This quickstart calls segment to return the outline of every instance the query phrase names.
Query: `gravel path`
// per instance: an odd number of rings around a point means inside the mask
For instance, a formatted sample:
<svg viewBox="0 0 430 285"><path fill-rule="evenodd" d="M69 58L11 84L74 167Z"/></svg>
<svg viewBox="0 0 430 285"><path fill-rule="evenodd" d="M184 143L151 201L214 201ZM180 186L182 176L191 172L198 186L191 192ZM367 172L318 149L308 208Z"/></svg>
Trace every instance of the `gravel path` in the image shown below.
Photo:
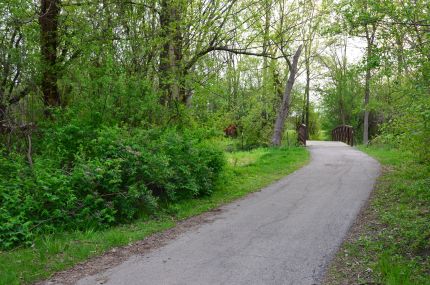
<svg viewBox="0 0 430 285"><path fill-rule="evenodd" d="M189 285L222 284L307 284L317 284L321 281L324 271L360 210L368 198L379 172L379 163L365 154L339 142L307 142L312 158L308 165L270 186L241 200L222 207L219 213L214 220L183 232L163 246L144 254L133 255L124 262L102 273L86 277L78 281L79 285L94 284L140 284L162 285L179 284Z"/></svg>

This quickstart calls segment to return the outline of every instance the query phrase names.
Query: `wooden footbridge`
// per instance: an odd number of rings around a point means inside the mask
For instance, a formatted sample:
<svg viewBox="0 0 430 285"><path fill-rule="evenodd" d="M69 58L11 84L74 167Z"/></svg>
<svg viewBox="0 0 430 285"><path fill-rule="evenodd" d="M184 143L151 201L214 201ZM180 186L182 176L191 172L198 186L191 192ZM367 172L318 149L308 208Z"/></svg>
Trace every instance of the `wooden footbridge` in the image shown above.
<svg viewBox="0 0 430 285"><path fill-rule="evenodd" d="M352 146L354 145L354 131L352 126L346 125L341 125L333 129L331 133L332 141L340 141ZM302 124L298 126L297 133L297 138L300 145L306 145L306 141L308 137L308 130L306 124Z"/></svg>

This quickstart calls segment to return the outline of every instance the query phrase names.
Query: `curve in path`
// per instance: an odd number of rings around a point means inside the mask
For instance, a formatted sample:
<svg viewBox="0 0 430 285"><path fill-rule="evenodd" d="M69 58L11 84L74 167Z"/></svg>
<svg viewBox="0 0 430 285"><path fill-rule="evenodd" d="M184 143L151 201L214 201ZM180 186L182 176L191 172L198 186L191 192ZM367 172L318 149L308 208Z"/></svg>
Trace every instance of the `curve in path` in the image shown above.
<svg viewBox="0 0 430 285"><path fill-rule="evenodd" d="M308 142L312 160L308 165L270 186L241 200L222 207L223 211L213 223L204 224L183 234L163 247L155 250L143 256L134 256L125 262L101 274L81 279L77 284L146 284L157 285L172 284L197 285L212 284L318 284L328 263L338 248L352 223L369 196L379 172L379 164L367 155L340 142Z"/></svg>

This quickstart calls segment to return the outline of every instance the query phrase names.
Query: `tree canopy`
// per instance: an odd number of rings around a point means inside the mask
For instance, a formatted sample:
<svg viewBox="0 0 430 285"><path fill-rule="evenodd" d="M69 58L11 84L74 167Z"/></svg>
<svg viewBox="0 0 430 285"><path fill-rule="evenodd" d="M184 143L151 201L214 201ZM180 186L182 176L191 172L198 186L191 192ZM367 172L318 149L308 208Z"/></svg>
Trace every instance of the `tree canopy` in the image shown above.
<svg viewBox="0 0 430 285"><path fill-rule="evenodd" d="M385 144L414 153L420 162L430 162L430 3L425 0L361 0L357 1L331 0L214 0L92 0L3 0L0 4L0 137L1 141L0 194L2 205L7 205L0 213L2 247L8 248L29 240L33 231L50 231L57 227L82 229L92 219L104 226L134 218L142 205L148 212L161 200L167 201L210 194L223 165L222 152L207 141L224 137L223 130L233 124L237 129L234 148L249 149L260 146L280 146L298 125L307 124L309 138L320 139L338 125L352 125L358 143Z"/></svg>

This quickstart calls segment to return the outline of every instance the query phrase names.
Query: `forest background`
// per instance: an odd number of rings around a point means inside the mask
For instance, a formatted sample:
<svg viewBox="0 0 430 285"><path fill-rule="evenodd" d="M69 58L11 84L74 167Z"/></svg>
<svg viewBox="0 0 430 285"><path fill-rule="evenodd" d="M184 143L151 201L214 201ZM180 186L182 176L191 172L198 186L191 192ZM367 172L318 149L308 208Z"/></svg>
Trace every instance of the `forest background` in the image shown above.
<svg viewBox="0 0 430 285"><path fill-rule="evenodd" d="M423 0L361 1L259 0L204 1L200 0L140 0L128 1L106 0L81 1L77 0L5 0L0 3L0 248L4 250L32 246L36 237L61 232L99 230L145 217L151 217L179 201L212 195L230 164L229 153L276 147L295 148L295 129L300 124L307 124L310 139L329 139L330 131L338 125L351 125L355 131L355 142L366 145L380 145L412 154L414 162L428 166L430 156L430 2ZM233 124L236 130L233 138L226 138L223 130ZM356 51L358 56L351 58L351 51Z"/></svg>

